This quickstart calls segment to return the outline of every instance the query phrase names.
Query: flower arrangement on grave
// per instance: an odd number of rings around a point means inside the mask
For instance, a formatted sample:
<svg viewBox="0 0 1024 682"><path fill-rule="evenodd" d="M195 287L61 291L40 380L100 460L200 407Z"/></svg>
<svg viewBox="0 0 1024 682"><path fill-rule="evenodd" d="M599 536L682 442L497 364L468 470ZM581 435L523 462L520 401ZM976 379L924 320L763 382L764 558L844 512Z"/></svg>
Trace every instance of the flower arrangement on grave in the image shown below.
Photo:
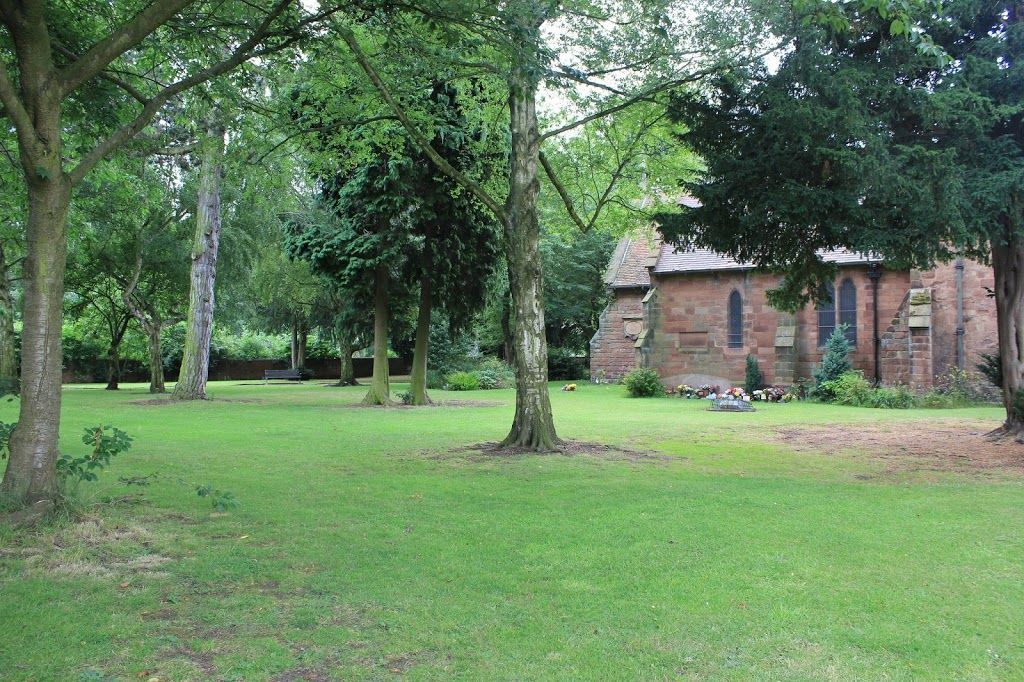
<svg viewBox="0 0 1024 682"><path fill-rule="evenodd" d="M717 398L721 388L717 385L704 384L700 386L696 392L696 397L703 398L713 399Z"/></svg>
<svg viewBox="0 0 1024 682"><path fill-rule="evenodd" d="M685 384L681 384L676 387L676 392L680 398L690 399L694 398L698 391L692 387Z"/></svg>
<svg viewBox="0 0 1024 682"><path fill-rule="evenodd" d="M720 394L720 397L726 398L730 398L738 400L745 400L749 401L750 397L746 395L744 389L740 387L732 387Z"/></svg>
<svg viewBox="0 0 1024 682"><path fill-rule="evenodd" d="M571 384L567 384L563 386L561 390L564 391L569 392L573 392L577 390L577 384L573 383Z"/></svg>

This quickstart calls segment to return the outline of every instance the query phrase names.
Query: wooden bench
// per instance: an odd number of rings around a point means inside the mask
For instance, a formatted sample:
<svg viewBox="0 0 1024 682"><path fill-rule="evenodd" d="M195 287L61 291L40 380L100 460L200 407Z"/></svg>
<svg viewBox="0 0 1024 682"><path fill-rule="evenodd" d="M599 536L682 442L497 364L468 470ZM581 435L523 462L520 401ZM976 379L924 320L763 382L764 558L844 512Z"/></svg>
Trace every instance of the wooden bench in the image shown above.
<svg viewBox="0 0 1024 682"><path fill-rule="evenodd" d="M297 369L268 369L264 371L264 384L270 380L275 379L298 381L303 381L307 375L303 370Z"/></svg>

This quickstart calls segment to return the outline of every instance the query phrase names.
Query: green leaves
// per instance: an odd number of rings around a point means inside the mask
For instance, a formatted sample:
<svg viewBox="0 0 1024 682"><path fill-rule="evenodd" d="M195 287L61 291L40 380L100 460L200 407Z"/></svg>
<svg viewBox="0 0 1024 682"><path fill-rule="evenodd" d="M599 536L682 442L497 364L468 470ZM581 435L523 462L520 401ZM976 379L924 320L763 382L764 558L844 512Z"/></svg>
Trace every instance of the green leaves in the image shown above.
<svg viewBox="0 0 1024 682"><path fill-rule="evenodd" d="M94 481L98 479L97 473L108 466L112 458L130 449L133 439L118 428L107 425L101 425L97 427L86 428L83 433L82 442L91 447L90 453L83 456L77 456L62 454L56 464L58 476L65 481L70 480L74 486L83 481Z"/></svg>

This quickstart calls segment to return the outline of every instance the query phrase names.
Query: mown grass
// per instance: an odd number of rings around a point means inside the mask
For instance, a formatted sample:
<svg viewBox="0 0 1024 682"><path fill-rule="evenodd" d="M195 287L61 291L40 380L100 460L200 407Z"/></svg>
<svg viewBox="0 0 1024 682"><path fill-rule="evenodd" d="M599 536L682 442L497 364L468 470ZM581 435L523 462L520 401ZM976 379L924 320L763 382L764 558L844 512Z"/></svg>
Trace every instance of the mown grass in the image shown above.
<svg viewBox="0 0 1024 682"><path fill-rule="evenodd" d="M355 407L364 390L320 386L215 384L211 402L153 406L140 386L114 394L86 386L65 391L63 447L77 449L81 428L102 422L118 426L136 437L135 447L87 491L93 501L143 492L143 502L89 506L85 520L26 534L0 529L0 677L6 680L147 679L173 680L428 679L1011 679L1024 677L1024 477L1010 470L973 474L932 471L891 475L875 457L838 452L848 431L871 424L999 420L998 409L883 411L809 404L773 405L747 415L709 414L698 401L626 399L620 386L580 386L578 393L552 393L561 436L651 451L651 455L490 457L458 447L501 438L511 419L513 392L433 393L434 399L492 401L493 405L380 410ZM769 436L775 429L807 423L835 429L836 448L795 452ZM185 484L209 483L234 492L243 506L227 514L216 513ZM160 479L145 489L124 488L116 478L157 473Z"/></svg>

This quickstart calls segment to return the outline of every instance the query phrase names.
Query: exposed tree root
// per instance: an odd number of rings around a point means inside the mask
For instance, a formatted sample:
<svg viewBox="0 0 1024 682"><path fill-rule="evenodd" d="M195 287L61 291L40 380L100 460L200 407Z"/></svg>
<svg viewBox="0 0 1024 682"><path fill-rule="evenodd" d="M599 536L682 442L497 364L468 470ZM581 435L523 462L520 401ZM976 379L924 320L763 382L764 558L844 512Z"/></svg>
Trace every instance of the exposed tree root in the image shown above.
<svg viewBox="0 0 1024 682"><path fill-rule="evenodd" d="M561 452L564 442L552 432L540 429L521 429L514 425L508 436L498 444L498 449L519 450L526 450L543 453L554 452Z"/></svg>
<svg viewBox="0 0 1024 682"><path fill-rule="evenodd" d="M395 403L387 396L383 395L372 389L367 394L362 401L362 404L369 406L377 406L386 407L393 406Z"/></svg>
<svg viewBox="0 0 1024 682"><path fill-rule="evenodd" d="M1012 440L1014 442L1024 444L1024 426L1004 424L986 434L985 438L992 442L1007 442Z"/></svg>

